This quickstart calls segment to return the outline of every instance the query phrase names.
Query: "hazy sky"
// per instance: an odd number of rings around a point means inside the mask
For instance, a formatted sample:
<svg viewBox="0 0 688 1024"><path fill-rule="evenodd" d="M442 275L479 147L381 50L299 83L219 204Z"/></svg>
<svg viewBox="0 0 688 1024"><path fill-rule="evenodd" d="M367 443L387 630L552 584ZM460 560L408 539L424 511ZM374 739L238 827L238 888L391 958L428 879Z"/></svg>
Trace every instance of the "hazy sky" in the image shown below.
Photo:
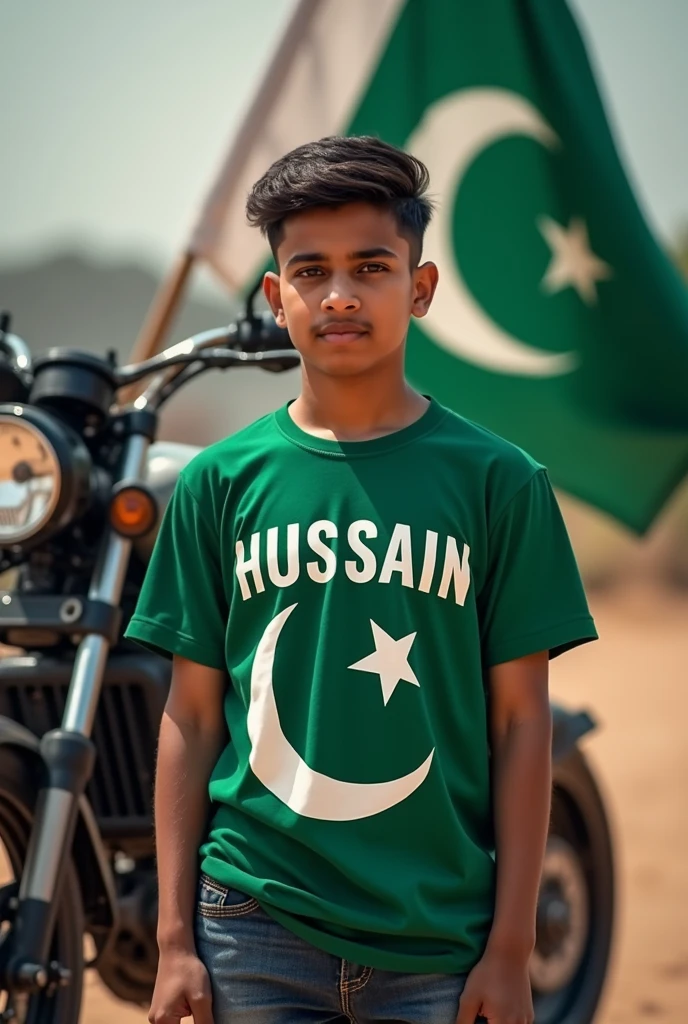
<svg viewBox="0 0 688 1024"><path fill-rule="evenodd" d="M187 229L294 4L291 0L76 0L0 0L0 140L0 263L13 263L67 246L86 248L118 258L140 257L155 267L168 265L185 240ZM685 107L688 90L688 0L570 0L589 43L627 170L654 226L664 238L671 238L681 222L688 221L688 123Z"/></svg>

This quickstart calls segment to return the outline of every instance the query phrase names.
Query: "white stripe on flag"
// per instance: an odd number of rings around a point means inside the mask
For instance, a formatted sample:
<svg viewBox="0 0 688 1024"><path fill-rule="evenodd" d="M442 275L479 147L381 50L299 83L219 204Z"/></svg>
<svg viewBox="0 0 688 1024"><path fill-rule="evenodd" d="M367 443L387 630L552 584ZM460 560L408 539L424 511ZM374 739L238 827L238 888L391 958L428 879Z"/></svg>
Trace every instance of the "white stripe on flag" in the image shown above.
<svg viewBox="0 0 688 1024"><path fill-rule="evenodd" d="M206 261L232 289L241 289L255 274L269 253L257 229L249 228L245 220L245 199L253 184L276 159L298 145L346 129L384 49L404 0L300 0L264 79L207 198L191 238L189 250L193 256Z"/></svg>

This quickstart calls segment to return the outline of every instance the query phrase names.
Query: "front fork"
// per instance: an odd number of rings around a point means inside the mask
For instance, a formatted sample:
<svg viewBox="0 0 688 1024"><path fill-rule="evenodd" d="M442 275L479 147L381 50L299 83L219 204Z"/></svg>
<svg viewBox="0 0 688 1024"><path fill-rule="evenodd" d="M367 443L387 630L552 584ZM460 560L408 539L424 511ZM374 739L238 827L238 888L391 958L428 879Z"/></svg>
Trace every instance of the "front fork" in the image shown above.
<svg viewBox="0 0 688 1024"><path fill-rule="evenodd" d="M5 986L11 990L22 992L37 991L68 980L68 975L56 965L49 965L50 950L63 878L69 861L78 813L78 803L90 779L95 759L95 747L90 739L110 644L103 636L89 635L82 640L77 650L61 727L44 735L41 741L41 752L47 768L47 784L39 791L33 827L21 880L13 933L13 954L5 969ZM119 606L132 543L109 528L105 534L89 591L89 599L107 603L115 609ZM149 438L135 433L124 442L120 479L136 481L143 479Z"/></svg>

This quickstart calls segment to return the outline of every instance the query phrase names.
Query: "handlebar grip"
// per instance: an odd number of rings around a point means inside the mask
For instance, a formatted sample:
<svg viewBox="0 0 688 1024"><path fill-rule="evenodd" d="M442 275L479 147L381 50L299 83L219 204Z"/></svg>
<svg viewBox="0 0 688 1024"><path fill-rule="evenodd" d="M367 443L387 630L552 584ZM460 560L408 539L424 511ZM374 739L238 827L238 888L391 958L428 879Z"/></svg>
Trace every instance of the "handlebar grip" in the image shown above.
<svg viewBox="0 0 688 1024"><path fill-rule="evenodd" d="M294 347L286 329L278 327L270 313L265 312L246 319L241 320L230 328L227 347L253 353L258 352L283 351Z"/></svg>

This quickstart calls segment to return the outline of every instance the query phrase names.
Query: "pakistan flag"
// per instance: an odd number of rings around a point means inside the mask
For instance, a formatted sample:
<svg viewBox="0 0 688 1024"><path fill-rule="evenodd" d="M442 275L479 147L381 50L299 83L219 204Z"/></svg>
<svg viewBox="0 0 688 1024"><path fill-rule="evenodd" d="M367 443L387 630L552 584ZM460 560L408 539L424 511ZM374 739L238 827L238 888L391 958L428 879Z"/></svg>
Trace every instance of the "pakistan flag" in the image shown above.
<svg viewBox="0 0 688 1024"><path fill-rule="evenodd" d="M688 469L688 292L646 227L621 166L579 33L563 0L304 0L296 9L272 65L201 216L189 251L206 260L234 287L244 287L266 255L243 225L243 200L252 183L274 159L297 144L331 133L375 134L414 153L428 165L436 208L423 254L440 265L440 285L429 316L412 324L408 346L408 374L417 387L524 448L548 466L555 485L610 513L635 530L645 531Z"/></svg>

